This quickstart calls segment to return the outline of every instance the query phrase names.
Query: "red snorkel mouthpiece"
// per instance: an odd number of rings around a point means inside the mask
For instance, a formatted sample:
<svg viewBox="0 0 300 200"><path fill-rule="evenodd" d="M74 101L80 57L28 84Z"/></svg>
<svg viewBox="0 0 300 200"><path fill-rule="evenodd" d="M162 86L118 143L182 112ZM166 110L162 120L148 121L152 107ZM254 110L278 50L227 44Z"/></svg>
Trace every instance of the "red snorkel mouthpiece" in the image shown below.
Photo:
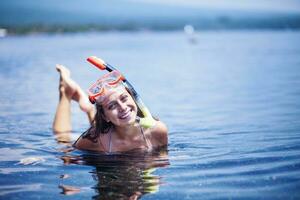
<svg viewBox="0 0 300 200"><path fill-rule="evenodd" d="M96 57L97 56L90 56L92 57L88 57L87 60L89 62L101 70L105 70L107 67L106 63L101 59Z"/></svg>

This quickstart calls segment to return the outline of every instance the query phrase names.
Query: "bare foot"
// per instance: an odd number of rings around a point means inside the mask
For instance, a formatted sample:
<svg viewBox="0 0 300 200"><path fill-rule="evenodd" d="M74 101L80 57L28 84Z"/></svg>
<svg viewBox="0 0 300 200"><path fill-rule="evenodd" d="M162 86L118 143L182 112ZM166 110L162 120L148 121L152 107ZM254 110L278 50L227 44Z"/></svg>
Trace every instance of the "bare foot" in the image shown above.
<svg viewBox="0 0 300 200"><path fill-rule="evenodd" d="M60 74L60 81L59 86L60 94L65 96L69 99L73 99L72 98L75 93L77 89L77 85L70 77L70 72L67 68L62 65L58 65L57 63L56 68L56 69Z"/></svg>
<svg viewBox="0 0 300 200"><path fill-rule="evenodd" d="M70 71L65 66L57 64L56 66L56 70L60 73L60 86L59 84L60 95L65 96L70 100L74 100L78 102L80 107L84 112L88 112L92 110L93 108L92 104L90 103L88 98L87 96L77 83L73 80L71 79L70 75Z"/></svg>

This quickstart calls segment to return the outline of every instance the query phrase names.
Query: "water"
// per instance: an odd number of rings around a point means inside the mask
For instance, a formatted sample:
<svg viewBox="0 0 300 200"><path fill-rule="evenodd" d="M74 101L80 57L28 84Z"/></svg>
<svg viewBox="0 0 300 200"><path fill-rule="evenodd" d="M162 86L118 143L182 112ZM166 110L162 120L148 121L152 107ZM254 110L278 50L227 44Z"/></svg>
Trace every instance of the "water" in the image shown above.
<svg viewBox="0 0 300 200"><path fill-rule="evenodd" d="M215 32L198 32L193 43L182 32L121 32L50 35L12 36L0 39L0 135L0 199L62 199L126 199L130 198L153 199L300 199L300 169L300 32L292 31L233 31ZM54 68L55 63L64 64L71 69L73 77L83 88L87 88L101 73L84 61L89 55L96 55L119 68L135 86L152 112L169 126L169 142L168 151L156 152L152 154L131 154L108 156L91 154L84 152L70 150L66 143L59 143L53 135L51 127L58 98L57 86L58 76ZM73 140L88 127L88 121L77 105L72 104ZM35 157L43 159L34 165L26 165L18 164L22 158Z"/></svg>

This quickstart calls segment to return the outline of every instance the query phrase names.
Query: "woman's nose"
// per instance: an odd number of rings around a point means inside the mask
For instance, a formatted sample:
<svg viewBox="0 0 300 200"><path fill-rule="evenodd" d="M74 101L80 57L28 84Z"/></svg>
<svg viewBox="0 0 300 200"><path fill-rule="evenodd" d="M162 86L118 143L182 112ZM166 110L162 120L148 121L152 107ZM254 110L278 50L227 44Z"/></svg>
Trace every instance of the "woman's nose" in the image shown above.
<svg viewBox="0 0 300 200"><path fill-rule="evenodd" d="M125 111L126 109L126 104L122 102L119 102L119 107L120 111Z"/></svg>

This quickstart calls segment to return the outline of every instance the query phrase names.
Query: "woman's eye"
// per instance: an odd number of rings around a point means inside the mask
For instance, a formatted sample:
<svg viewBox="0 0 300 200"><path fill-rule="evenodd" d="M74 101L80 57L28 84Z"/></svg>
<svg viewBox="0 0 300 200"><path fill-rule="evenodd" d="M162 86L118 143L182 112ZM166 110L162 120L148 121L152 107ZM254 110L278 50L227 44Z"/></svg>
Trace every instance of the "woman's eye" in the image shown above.
<svg viewBox="0 0 300 200"><path fill-rule="evenodd" d="M129 96L123 96L121 99L122 103L123 102L127 101L128 97Z"/></svg>
<svg viewBox="0 0 300 200"><path fill-rule="evenodd" d="M115 108L116 106L115 102L114 104L110 104L108 107L109 110L111 110Z"/></svg>

